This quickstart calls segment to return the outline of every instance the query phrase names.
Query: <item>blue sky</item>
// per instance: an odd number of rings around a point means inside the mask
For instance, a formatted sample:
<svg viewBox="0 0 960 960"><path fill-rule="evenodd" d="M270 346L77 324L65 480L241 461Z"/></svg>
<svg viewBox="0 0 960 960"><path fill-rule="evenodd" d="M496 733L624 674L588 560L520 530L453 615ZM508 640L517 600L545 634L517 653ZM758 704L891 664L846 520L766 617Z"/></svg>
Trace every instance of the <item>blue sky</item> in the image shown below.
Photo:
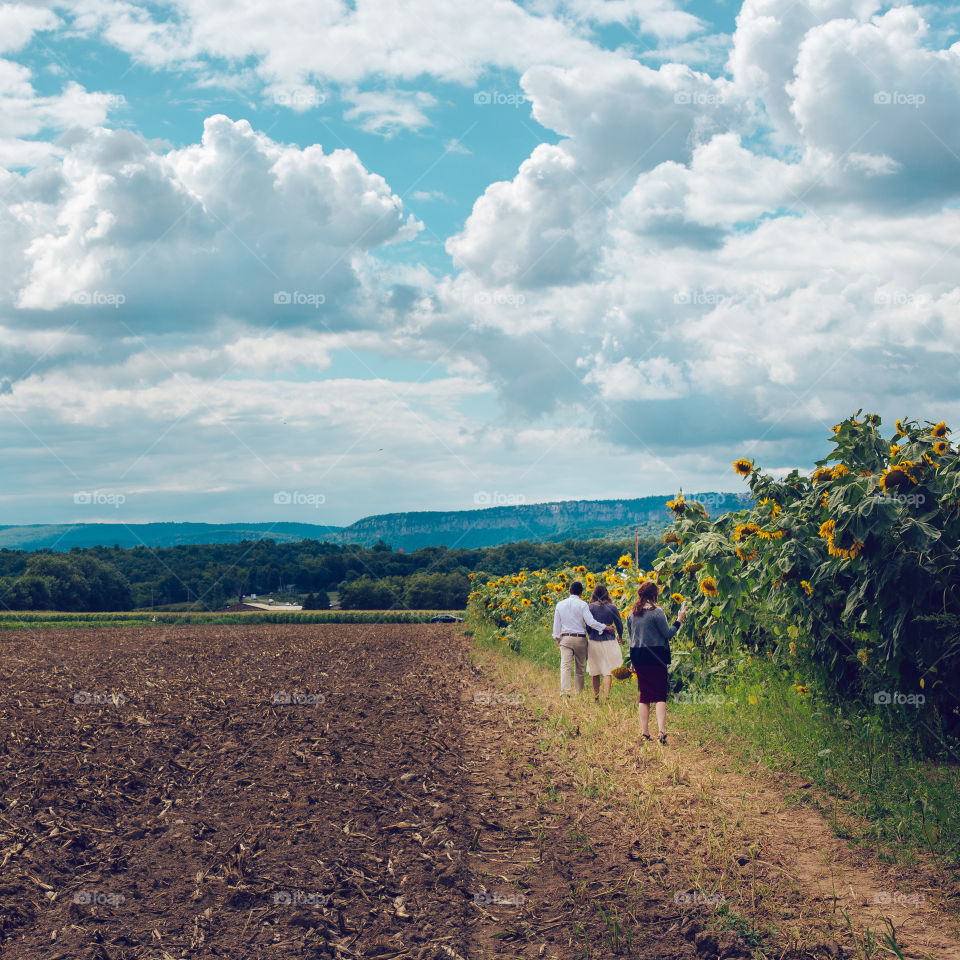
<svg viewBox="0 0 960 960"><path fill-rule="evenodd" d="M555 0L479 7L413 0L400 16L388 2L236 4L91 2L6 4L0 13L0 406L4 448L0 522L300 519L333 524L392 510L470 508L500 494L516 502L736 488L729 461L745 452L769 470L808 465L827 450L830 425L860 409L948 421L960 405L954 374L957 350L960 50L952 8L851 0L676 4L669 0Z"/></svg>

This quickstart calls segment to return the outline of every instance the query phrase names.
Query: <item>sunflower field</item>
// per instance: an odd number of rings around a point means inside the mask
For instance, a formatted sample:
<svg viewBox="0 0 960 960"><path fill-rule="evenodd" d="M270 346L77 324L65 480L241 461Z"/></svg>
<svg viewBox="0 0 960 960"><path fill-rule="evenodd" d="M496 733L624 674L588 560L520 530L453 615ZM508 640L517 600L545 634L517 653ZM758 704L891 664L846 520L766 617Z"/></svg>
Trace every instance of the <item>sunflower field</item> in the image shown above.
<svg viewBox="0 0 960 960"><path fill-rule="evenodd" d="M497 629L497 639L518 651L525 636L533 629L552 630L554 605L568 595L570 584L575 580L582 581L584 588L583 598L588 600L595 587L601 583L606 585L612 600L621 610L621 615L625 619L639 583L646 575L644 571L636 569L633 558L625 553L614 567L592 572L582 565L553 570L524 571L491 579L475 587L469 596L468 611L474 619L494 625Z"/></svg>
<svg viewBox="0 0 960 960"><path fill-rule="evenodd" d="M923 708L917 715L935 736L960 733L960 457L945 423L897 420L893 437L883 437L880 416L857 414L833 428L830 451L808 474L795 470L776 479L745 457L735 461L732 468L749 484L753 507L711 519L703 505L680 494L667 505L675 517L651 571L637 571L628 555L617 568L591 573L581 566L561 571L523 572L485 582L470 594L472 615L497 626L499 638L517 651L530 627L550 626L553 604L566 594L571 577L583 580L585 600L596 582L607 582L614 601L625 610L641 578L652 578L660 585L660 602L670 619L686 597L689 617L681 634L678 682L696 660L701 676L727 668L744 657L769 660L795 672L798 690L875 705L910 697Z"/></svg>

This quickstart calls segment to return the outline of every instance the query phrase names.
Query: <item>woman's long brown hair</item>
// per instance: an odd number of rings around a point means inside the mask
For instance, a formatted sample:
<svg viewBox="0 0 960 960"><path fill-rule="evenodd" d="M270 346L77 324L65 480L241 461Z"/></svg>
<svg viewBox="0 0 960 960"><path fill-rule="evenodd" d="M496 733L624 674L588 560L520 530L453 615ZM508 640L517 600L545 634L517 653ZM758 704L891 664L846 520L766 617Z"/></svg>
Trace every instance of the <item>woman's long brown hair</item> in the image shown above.
<svg viewBox="0 0 960 960"><path fill-rule="evenodd" d="M592 593L591 602L604 603L610 603L611 599L607 588L605 584L597 584Z"/></svg>
<svg viewBox="0 0 960 960"><path fill-rule="evenodd" d="M637 599L632 608L632 614L636 617L642 616L645 611L654 607L658 596L658 588L656 583L651 580L647 580L640 584L637 593Z"/></svg>

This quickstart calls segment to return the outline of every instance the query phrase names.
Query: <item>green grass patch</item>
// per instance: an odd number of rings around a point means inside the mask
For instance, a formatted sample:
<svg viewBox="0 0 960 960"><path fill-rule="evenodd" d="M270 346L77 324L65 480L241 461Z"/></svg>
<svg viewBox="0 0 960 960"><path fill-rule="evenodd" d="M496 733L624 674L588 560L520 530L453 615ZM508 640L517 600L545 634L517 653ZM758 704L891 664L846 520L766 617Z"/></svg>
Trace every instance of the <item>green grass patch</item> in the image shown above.
<svg viewBox="0 0 960 960"><path fill-rule="evenodd" d="M910 864L918 854L929 855L937 866L960 876L960 765L923 760L915 706L881 705L868 712L861 703L834 702L813 692L802 693L777 668L757 662L746 674L727 683L719 682L711 689L688 694L688 702L678 703L673 712L688 734L708 744L720 743L741 760L752 764L761 759L770 770L793 774L796 779L783 785L790 800L813 805L827 817L837 835L873 849L877 856L889 862Z"/></svg>
<svg viewBox="0 0 960 960"><path fill-rule="evenodd" d="M437 614L446 613L462 616L462 612L450 611L334 611L245 612L238 613L160 612L156 613L136 612L83 613L55 612L0 612L0 630L100 628L181 624L285 624L360 623L426 623Z"/></svg>

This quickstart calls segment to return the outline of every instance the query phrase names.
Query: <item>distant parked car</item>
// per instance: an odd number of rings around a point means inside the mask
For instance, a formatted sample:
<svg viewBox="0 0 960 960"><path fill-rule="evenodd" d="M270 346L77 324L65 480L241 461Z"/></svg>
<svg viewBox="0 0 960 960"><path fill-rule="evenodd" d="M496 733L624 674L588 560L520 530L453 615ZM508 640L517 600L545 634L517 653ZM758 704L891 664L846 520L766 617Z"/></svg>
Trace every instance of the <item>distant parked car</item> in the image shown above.
<svg viewBox="0 0 960 960"><path fill-rule="evenodd" d="M430 623L458 623L463 622L463 618L448 614L441 614L431 618Z"/></svg>

